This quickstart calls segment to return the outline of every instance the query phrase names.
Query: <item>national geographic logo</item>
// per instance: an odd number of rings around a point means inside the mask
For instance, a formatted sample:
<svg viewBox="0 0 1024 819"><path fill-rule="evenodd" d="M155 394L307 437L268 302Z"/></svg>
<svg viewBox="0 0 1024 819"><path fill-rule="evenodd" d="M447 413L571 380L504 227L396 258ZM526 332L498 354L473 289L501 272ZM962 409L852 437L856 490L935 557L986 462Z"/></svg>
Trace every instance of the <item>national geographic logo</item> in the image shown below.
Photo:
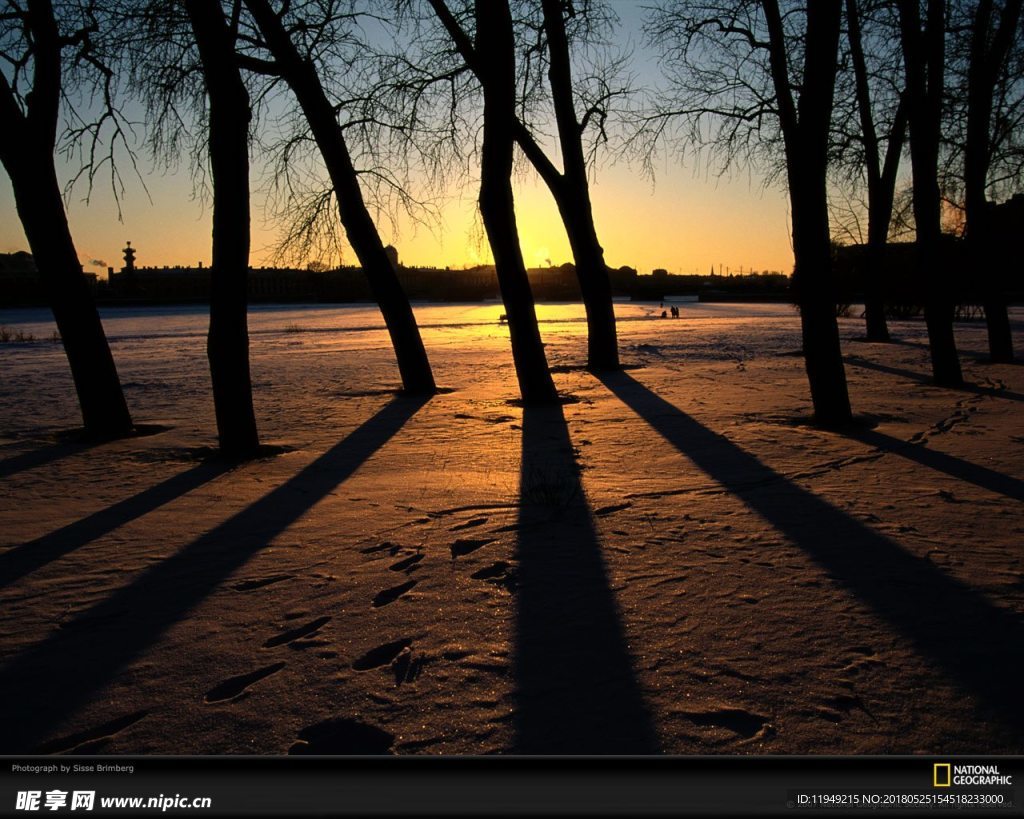
<svg viewBox="0 0 1024 819"><path fill-rule="evenodd" d="M933 763L933 787L969 786L974 785L1012 785L1012 775L1004 775L1000 773L998 765L954 765L950 763Z"/></svg>

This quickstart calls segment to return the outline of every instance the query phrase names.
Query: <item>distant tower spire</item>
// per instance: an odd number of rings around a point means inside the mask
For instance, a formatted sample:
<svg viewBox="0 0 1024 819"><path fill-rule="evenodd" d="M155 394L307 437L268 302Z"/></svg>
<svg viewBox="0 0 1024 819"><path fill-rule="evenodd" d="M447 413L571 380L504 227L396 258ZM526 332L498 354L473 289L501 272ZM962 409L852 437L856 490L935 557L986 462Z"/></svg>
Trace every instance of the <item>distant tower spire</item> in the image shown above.
<svg viewBox="0 0 1024 819"><path fill-rule="evenodd" d="M134 272L135 268L135 260L136 250L131 247L131 243L129 240L123 250L125 265L122 272Z"/></svg>

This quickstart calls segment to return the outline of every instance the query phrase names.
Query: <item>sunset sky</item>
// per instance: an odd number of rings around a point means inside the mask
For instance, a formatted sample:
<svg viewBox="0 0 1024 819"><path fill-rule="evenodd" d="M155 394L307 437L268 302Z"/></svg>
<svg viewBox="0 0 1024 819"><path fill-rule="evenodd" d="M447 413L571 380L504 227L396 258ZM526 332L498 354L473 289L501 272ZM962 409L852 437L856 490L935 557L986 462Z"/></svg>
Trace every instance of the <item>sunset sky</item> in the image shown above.
<svg viewBox="0 0 1024 819"><path fill-rule="evenodd" d="M720 264L734 271L771 269L789 271L792 264L786 197L780 190L762 190L758 182L742 178L708 181L687 169L670 166L660 174L654 186L635 169L617 165L600 171L593 189L596 222L610 266L630 265L645 273L659 266L674 272L704 272ZM151 203L139 183L129 179L121 223L108 190L97 190L89 206L74 196L68 204L71 227L85 270L102 272L95 259L119 269L125 240L133 241L140 265L210 264L210 210L191 198L191 181L184 172L178 176L155 176L147 179ZM446 223L436 232L411 224L400 225L397 233L382 226L383 239L398 247L402 264L457 267L491 260L485 243L481 244L472 189L446 207ZM523 252L528 265L559 264L572 258L558 214L545 185L533 177L517 184L516 202ZM28 249L5 175L0 182L0 252ZM268 261L279 231L264 221L258 198L254 198L252 260L254 267ZM355 263L350 253L344 261Z"/></svg>
<svg viewBox="0 0 1024 819"><path fill-rule="evenodd" d="M643 274L660 267L683 273L717 271L790 270L793 262L789 236L786 194L777 187L765 190L759 177L740 171L726 179L672 156L663 156L654 181L624 162L599 166L592 189L596 224L609 266L633 266ZM140 165L148 191L131 174L124 174L127 187L122 203L122 222L108 187L98 186L88 206L82 199L85 187L77 188L67 203L72 231L85 270L104 273L106 265L121 268L121 250L128 239L138 249L137 264L145 266L210 264L210 209L192 197L192 182L187 163L176 173L154 172L144 160ZM430 228L400 218L396 227L380 222L383 241L396 245L403 265L462 267L491 260L476 213L475 190L471 184L463 190L449 192L441 224ZM558 213L544 184L533 174L524 174L516 183L516 203L524 258L530 267L573 260ZM634 69L642 83L658 82L651 56L641 45L639 4L626 0L613 3L620 16L623 42L634 44ZM252 201L252 265L269 264L281 227L265 218L263 196L256 190ZM0 173L0 252L27 249L7 176ZM357 263L348 251L343 262ZM260 157L253 157L254 169L260 166ZM72 169L61 165L65 179Z"/></svg>

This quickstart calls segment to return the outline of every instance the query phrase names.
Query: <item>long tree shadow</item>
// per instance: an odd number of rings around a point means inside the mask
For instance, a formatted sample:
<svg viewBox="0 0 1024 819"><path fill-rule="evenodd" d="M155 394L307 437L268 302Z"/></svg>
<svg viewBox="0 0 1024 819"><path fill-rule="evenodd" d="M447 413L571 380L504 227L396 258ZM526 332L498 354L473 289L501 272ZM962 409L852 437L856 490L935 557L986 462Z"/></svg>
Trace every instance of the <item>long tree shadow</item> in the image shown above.
<svg viewBox="0 0 1024 819"><path fill-rule="evenodd" d="M643 754L658 753L658 741L636 679L616 601L605 570L600 543L582 484L561 406L524 408L517 555L518 559L515 673L516 688L515 749L516 753Z"/></svg>
<svg viewBox="0 0 1024 819"><path fill-rule="evenodd" d="M391 402L352 433L284 483L165 560L142 573L129 584L67 622L56 633L22 653L0 669L0 698L9 705L0 739L2 753L26 753L37 747L50 731L88 702L100 689L215 590L228 577L357 470L423 406L427 399L400 398Z"/></svg>
<svg viewBox="0 0 1024 819"><path fill-rule="evenodd" d="M64 458L87 451L97 444L95 442L48 444L1 460L0 461L0 478L6 478L23 471L33 469Z"/></svg>
<svg viewBox="0 0 1024 819"><path fill-rule="evenodd" d="M993 363L989 357L990 352L984 341L978 345L969 345L963 344L958 340L957 345L960 356L972 357L980 364L986 364ZM931 349L928 341L914 341L909 339L894 337L889 343L926 350ZM1011 319L1010 324L1014 338L1024 331L1024 322L1016 321Z"/></svg>
<svg viewBox="0 0 1024 819"><path fill-rule="evenodd" d="M868 369L909 379L922 384L935 386L931 376L915 371L874 362L855 356L845 356L844 360L846 364L861 368ZM1008 390L967 383L960 386L944 388L952 390L1014 401L1024 401L1024 394L1019 393Z"/></svg>
<svg viewBox="0 0 1024 819"><path fill-rule="evenodd" d="M33 469L65 458L84 453L108 443L125 439L121 437L109 438L88 436L82 430L74 429L57 433L58 443L46 444L34 449L0 460L0 478L6 478L23 471ZM129 438L148 437L166 431L170 427L154 424L136 424Z"/></svg>
<svg viewBox="0 0 1024 819"><path fill-rule="evenodd" d="M212 480L228 470L228 465L216 462L208 462L197 465L135 495L32 541L13 547L0 555L0 590L51 562L70 553L133 520L139 518Z"/></svg>
<svg viewBox="0 0 1024 819"><path fill-rule="evenodd" d="M994 605L982 593L943 572L927 560L913 556L896 543L849 516L811 492L796 485L723 436L707 428L624 373L602 376L603 383L662 437L804 551L836 581L874 610L962 691L975 697L980 711L1018 732L1024 732L1024 709L1021 704L1020 681L1024 666L1024 627L1018 614Z"/></svg>
<svg viewBox="0 0 1024 819"><path fill-rule="evenodd" d="M888 453L897 455L937 471L943 472L957 479L974 484L984 489L1017 500L1024 500L1024 481L996 471L927 447L922 442L904 441L873 430L859 430L849 435L854 439Z"/></svg>

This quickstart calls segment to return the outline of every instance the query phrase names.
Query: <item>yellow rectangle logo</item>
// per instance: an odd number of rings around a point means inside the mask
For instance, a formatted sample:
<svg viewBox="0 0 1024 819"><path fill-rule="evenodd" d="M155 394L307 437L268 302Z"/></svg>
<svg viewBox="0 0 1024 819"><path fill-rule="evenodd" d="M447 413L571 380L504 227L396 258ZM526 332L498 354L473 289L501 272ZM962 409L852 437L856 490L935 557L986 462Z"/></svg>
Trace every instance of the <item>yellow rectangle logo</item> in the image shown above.
<svg viewBox="0 0 1024 819"><path fill-rule="evenodd" d="M933 774L933 787L950 787L951 783L951 763L934 763Z"/></svg>

